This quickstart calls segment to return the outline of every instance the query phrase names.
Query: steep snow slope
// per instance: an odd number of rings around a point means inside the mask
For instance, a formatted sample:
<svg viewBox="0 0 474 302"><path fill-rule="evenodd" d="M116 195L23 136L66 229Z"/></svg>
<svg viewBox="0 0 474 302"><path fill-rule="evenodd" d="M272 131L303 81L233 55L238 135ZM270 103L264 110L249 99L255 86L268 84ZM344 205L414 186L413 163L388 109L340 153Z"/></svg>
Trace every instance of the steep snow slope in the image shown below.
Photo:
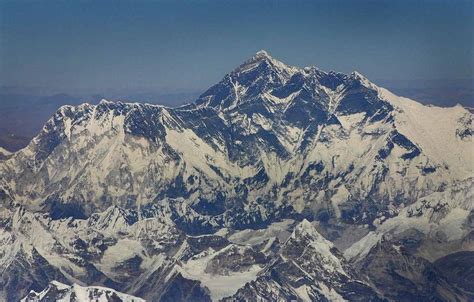
<svg viewBox="0 0 474 302"><path fill-rule="evenodd" d="M472 121L472 114L465 108L459 105L449 108L444 108L433 106L426 106L412 100L397 96L385 89L376 87L380 96L389 102L400 112L397 116L396 122L396 126L409 140L417 142L424 153L438 165L444 165L450 167L449 171L445 171L456 179L464 179L472 176L474 169L473 167L474 157L471 133L473 128Z"/></svg>

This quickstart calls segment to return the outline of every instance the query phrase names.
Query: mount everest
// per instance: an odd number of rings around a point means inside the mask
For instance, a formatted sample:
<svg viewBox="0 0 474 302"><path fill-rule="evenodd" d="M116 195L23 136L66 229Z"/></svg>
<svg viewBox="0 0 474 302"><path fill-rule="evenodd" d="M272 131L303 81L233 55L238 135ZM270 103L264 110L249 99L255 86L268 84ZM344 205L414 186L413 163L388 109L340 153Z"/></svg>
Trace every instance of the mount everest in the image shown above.
<svg viewBox="0 0 474 302"><path fill-rule="evenodd" d="M452 275L451 270L473 263L473 182L474 160L472 113L461 106L446 108L427 106L396 95L376 85L356 71L349 75L319 70L314 67L301 68L289 66L260 51L202 94L194 103L175 108L146 104L103 101L96 105L62 106L27 147L13 154L2 153L0 160L0 268L0 300L38 299L53 288L77 289L98 286L150 301L367 301L468 301L474 298L472 275Z"/></svg>

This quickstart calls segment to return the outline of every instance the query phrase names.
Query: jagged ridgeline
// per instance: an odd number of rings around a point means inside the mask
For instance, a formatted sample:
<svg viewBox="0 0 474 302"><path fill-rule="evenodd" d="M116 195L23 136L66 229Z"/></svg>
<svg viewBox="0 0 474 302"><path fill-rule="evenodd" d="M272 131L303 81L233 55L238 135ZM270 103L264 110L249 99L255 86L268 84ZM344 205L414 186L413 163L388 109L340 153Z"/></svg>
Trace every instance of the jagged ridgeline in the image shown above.
<svg viewBox="0 0 474 302"><path fill-rule="evenodd" d="M235 301L301 301L454 300L473 300L472 278L453 275L448 268L460 268L474 261L472 180L474 171L472 114L460 105L448 108L426 106L378 87L359 73L345 74L323 71L313 67L300 68L289 66L260 51L202 94L194 103L176 108L145 104L103 101L96 105L62 106L26 148L13 154L2 152L0 159L0 200L2 207L0 222L0 299L8 301L43 301L46 296L92 293L105 297L142 298L151 301L205 301L221 299Z"/></svg>

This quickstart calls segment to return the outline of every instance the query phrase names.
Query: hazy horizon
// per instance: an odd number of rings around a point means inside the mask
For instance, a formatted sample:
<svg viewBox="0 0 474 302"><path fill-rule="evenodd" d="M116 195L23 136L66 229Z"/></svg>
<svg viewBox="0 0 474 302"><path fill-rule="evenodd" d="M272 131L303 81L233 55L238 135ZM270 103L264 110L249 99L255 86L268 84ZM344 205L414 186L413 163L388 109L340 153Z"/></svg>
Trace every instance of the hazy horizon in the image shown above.
<svg viewBox="0 0 474 302"><path fill-rule="evenodd" d="M0 1L0 86L44 87L58 91L81 90L103 91L107 89L130 89L151 88L161 91L204 89L217 82L229 71L261 49L267 50L276 58L290 65L301 66L313 65L321 69L349 73L356 69L376 83L387 80L399 80L474 79L473 47L474 23L472 16L473 3L469 1L388 1L280 1L276 2L258 1L242 1L238 3L229 1L176 2L168 1L77 1Z"/></svg>

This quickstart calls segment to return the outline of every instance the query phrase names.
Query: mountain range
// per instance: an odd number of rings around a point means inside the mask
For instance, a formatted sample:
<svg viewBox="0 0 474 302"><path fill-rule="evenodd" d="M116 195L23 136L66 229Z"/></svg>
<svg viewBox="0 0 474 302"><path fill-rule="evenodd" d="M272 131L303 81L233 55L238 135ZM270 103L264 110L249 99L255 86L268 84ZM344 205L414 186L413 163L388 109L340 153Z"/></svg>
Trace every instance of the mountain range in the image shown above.
<svg viewBox="0 0 474 302"><path fill-rule="evenodd" d="M0 152L0 299L8 301L45 301L46 296L91 292L106 298L111 293L129 299L157 301L472 301L474 280L472 266L474 262L473 141L472 113L460 105L449 107L426 106L377 86L358 72L347 74L323 71L315 67L292 67L274 59L266 51L260 51L190 103L176 108L148 104L102 101L96 105L62 106L49 120L28 146L15 153Z"/></svg>

